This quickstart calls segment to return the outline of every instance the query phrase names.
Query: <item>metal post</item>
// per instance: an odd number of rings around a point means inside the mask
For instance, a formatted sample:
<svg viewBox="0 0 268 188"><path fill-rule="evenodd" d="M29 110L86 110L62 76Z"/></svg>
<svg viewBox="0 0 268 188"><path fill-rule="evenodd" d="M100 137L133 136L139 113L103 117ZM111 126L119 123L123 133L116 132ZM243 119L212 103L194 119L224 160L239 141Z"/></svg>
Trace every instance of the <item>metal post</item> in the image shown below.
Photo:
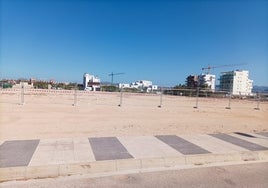
<svg viewBox="0 0 268 188"><path fill-rule="evenodd" d="M118 106L121 107L122 105L123 91L121 88L120 93L120 102Z"/></svg>
<svg viewBox="0 0 268 188"><path fill-rule="evenodd" d="M260 104L260 95L261 94L257 93L257 107L253 109L258 110L260 110L260 106L259 108Z"/></svg>
<svg viewBox="0 0 268 188"><path fill-rule="evenodd" d="M75 86L74 97L74 102L73 106L77 106L77 85Z"/></svg>
<svg viewBox="0 0 268 188"><path fill-rule="evenodd" d="M233 88L233 83L232 85L233 80L230 80L229 87L229 96L228 107L225 108L227 109L231 109L231 100Z"/></svg>
<svg viewBox="0 0 268 188"><path fill-rule="evenodd" d="M160 94L160 105L157 107L161 108L162 106L162 99L163 93L161 89Z"/></svg>
<svg viewBox="0 0 268 188"><path fill-rule="evenodd" d="M231 100L232 94L231 89L230 87L229 97L228 106L227 105L226 109L231 109Z"/></svg>
<svg viewBox="0 0 268 188"><path fill-rule="evenodd" d="M21 105L24 105L25 104L24 97L24 84L25 83L21 82Z"/></svg>
<svg viewBox="0 0 268 188"><path fill-rule="evenodd" d="M199 87L197 87L196 101L196 106L192 107L198 109L198 105L199 91Z"/></svg>
<svg viewBox="0 0 268 188"><path fill-rule="evenodd" d="M192 107L198 109L198 105L199 91L200 82L200 78L198 75L197 80L197 87L196 100L196 106Z"/></svg>

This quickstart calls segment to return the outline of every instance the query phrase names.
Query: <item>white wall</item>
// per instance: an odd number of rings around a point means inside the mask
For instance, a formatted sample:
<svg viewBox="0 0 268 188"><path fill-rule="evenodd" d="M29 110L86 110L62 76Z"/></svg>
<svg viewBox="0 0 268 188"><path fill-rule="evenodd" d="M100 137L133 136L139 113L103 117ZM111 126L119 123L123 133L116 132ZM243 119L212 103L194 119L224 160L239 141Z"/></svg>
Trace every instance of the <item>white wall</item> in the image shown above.
<svg viewBox="0 0 268 188"><path fill-rule="evenodd" d="M250 95L252 92L253 85L253 81L249 79L249 72L247 71L235 71L233 82L233 92L231 92L235 95Z"/></svg>

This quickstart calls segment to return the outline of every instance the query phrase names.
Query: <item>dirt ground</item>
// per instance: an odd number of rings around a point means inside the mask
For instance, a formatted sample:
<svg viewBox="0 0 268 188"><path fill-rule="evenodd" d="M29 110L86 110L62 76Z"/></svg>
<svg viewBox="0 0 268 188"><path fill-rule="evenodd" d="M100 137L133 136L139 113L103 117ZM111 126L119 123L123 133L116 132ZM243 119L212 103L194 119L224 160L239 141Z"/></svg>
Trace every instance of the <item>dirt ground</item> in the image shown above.
<svg viewBox="0 0 268 188"><path fill-rule="evenodd" d="M61 138L82 137L95 137L137 135L156 135L179 134L211 133L226 132L259 132L268 130L268 102L260 102L260 110L254 110L258 106L256 101L232 99L230 105L232 109L225 109L229 104L229 98L198 98L198 109L193 108L196 104L196 97L172 96L162 95L162 108L157 107L161 104L160 95L152 94L137 94L123 93L121 107L117 106L120 104L120 93L92 92L78 92L77 97L77 104L75 101L75 95L73 91L69 92L40 92L26 91L23 100L19 91L0 92L0 140L29 139ZM24 105L19 104L24 101Z"/></svg>

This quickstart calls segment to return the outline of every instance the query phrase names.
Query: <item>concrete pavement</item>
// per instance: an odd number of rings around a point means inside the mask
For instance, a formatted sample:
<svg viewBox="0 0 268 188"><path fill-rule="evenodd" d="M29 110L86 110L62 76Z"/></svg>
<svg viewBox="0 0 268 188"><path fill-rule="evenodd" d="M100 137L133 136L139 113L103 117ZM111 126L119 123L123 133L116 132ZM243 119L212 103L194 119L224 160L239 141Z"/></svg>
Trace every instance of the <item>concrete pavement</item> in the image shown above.
<svg viewBox="0 0 268 188"><path fill-rule="evenodd" d="M239 164L230 164L226 165L226 163L217 165L188 168L169 169L161 171L161 170L150 172L123 173L118 173L100 176L92 176L89 174L85 175L65 177L41 179L34 179L26 181L17 181L5 182L0 185L1 188L54 188L116 188L149 188L153 187L170 188L204 188L211 187L224 188L249 187L268 188L268 180L267 176L268 172L268 163L258 162L242 162Z"/></svg>
<svg viewBox="0 0 268 188"><path fill-rule="evenodd" d="M23 140L16 140L0 141L0 181L5 181L22 179L41 178L62 176L79 174L100 173L118 171L163 167L169 167L192 164L200 165L210 163L236 161L241 161L268 160L268 136L266 131L261 133L235 133L225 134L221 133L217 134L175 135L135 136L81 138L71 138Z"/></svg>

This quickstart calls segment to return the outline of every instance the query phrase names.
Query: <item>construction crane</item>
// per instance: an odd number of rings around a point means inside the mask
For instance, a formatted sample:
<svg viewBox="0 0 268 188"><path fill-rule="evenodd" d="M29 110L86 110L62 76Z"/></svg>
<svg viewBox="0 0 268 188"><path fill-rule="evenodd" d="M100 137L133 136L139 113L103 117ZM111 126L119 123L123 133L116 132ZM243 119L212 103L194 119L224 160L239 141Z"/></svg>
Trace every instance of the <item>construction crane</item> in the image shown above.
<svg viewBox="0 0 268 188"><path fill-rule="evenodd" d="M117 75L121 75L126 73L112 73L114 72L111 73L107 76L111 76L111 85L113 85L113 77Z"/></svg>
<svg viewBox="0 0 268 188"><path fill-rule="evenodd" d="M225 65L213 66L208 65L207 67L202 68L202 71L207 70L207 74L210 74L210 70L215 68L228 67L237 66L241 65L245 65L248 63L242 63L238 64L229 64Z"/></svg>

